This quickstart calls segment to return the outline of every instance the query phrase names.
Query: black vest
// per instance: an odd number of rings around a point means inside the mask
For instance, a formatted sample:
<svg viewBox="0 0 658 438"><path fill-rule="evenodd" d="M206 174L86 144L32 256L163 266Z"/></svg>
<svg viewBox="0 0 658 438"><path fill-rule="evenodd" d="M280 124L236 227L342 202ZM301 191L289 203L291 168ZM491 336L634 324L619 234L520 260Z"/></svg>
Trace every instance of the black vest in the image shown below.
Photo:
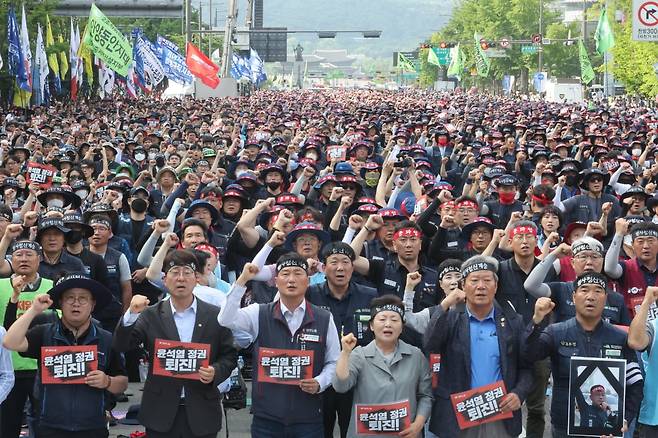
<svg viewBox="0 0 658 438"><path fill-rule="evenodd" d="M253 347L253 360L254 368L252 398L252 411L254 415L285 424L306 423L322 423L322 394L307 394L297 386L280 384L258 383L258 353L260 347L283 349L314 350L313 369L313 377L318 376L324 367L327 337L327 331L330 319L330 313L314 305L307 301L305 314L300 327L296 333L291 334L284 316L281 311L280 303L277 299L276 303L260 304L259 315L259 333ZM319 336L319 342L302 341L299 337L303 334L310 334Z"/></svg>
<svg viewBox="0 0 658 438"><path fill-rule="evenodd" d="M108 246L104 258L107 268L107 282L106 287L112 292L113 298L111 303L94 315L103 318L107 318L120 316L122 312L122 292L120 282L120 276L119 261L122 253Z"/></svg>

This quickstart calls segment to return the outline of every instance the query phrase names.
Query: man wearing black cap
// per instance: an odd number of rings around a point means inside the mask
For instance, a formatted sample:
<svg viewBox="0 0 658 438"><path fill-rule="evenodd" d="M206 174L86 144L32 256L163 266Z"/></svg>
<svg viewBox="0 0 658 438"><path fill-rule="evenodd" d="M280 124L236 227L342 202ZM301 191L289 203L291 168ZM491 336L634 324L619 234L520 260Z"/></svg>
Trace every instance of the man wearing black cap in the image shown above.
<svg viewBox="0 0 658 438"><path fill-rule="evenodd" d="M562 189L566 183L566 176L564 175L559 177L554 200L555 205L565 213L565 223L580 222L587 223L591 221L599 221L603 212L603 206L608 202L612 203L612 210L608 217L608 231L612 230L614 219L621 216L621 210L618 199L614 196L604 192L604 188L610 177L609 173L603 171L597 168L585 170L579 174L580 187L587 193L575 196L563 201L561 199L562 193Z"/></svg>
<svg viewBox="0 0 658 438"><path fill-rule="evenodd" d="M197 283L197 259L190 251L174 250L164 260L164 282L170 294L170 298L148 308L149 301L145 296L135 295L116 329L113 346L119 351L129 351L144 343L153 361L157 360L156 345L163 340L178 341L187 343L206 344L210 350L208 357L208 366L195 366L193 370L198 373L198 378L179 378L155 373L155 367L151 367L145 384L139 417L141 423L145 426L149 438L190 437L215 438L221 427L222 418L220 399L217 385L229 377L237 362L237 354L230 331L216 322L220 308L195 298L193 290Z"/></svg>
<svg viewBox="0 0 658 438"><path fill-rule="evenodd" d="M108 242L112 235L112 229L109 217L102 215L95 215L90 220L89 224L94 231L93 235L89 238L89 250L93 253L102 257L107 267L108 277L107 275L108 286L114 298L110 304L102 309L101 313L96 313L95 315L106 330L113 332L119 319L121 314L127 309L132 297L131 274L130 268L128 260L124 254L108 246Z"/></svg>
<svg viewBox="0 0 658 438"><path fill-rule="evenodd" d="M486 256L473 256L461 265L467 307L465 312L454 309L444 310L442 306L437 307L425 336L425 348L428 353L441 353L441 365L438 385L429 430L442 437L461 437L457 423L457 419L450 403L450 398L443 395L458 393L503 380L508 393L499 405L503 412L513 412L513 418L485 424L469 429L469 436L518 436L522 429L522 417L520 409L532 386L532 371L528 363L523 360L520 353L523 324L522 317L499 306L495 299L498 280L498 263L496 259Z"/></svg>
<svg viewBox="0 0 658 438"><path fill-rule="evenodd" d="M345 242L332 242L323 248L321 258L324 265L325 282L310 286L306 294L308 301L317 306L331 312L340 336L351 333L356 337L358 345L366 346L372 339L368 324L370 308L370 302L377 297L377 290L357 284L352 281L353 265L355 258L354 250ZM345 393L337 393L330 387L323 393L324 428L326 437L332 437L337 416L342 438L347 435L352 407L352 391Z"/></svg>
<svg viewBox="0 0 658 438"><path fill-rule="evenodd" d="M643 380L636 353L627 346L627 334L602 319L603 310L607 299L607 278L602 274L594 272L584 272L576 278L572 297L576 311L576 316L565 321L548 325L548 317L555 305L549 297L541 297L536 301L533 319L526 327L523 348L526 359L533 362L550 356L554 385L551 409L551 419L554 438L567 438L567 432L571 356L623 359L627 360L626 373L625 418L631 420L636 418L642 398Z"/></svg>
<svg viewBox="0 0 658 438"><path fill-rule="evenodd" d="M499 199L492 201L488 201L483 204L481 210L481 215L490 218L494 225L500 228L504 228L508 223L513 212L523 212L523 205L516 197L518 193L519 183L517 178L511 175L503 175L494 182Z"/></svg>
<svg viewBox="0 0 658 438"><path fill-rule="evenodd" d="M42 253L41 247L38 243L27 240L18 240L13 244L11 264L15 275L11 278L0 278L0 320L6 328L10 327L17 317L26 312L37 295L44 294L52 288L53 282L38 275L38 268ZM2 413L0 425L0 436L7 437L19 437L25 403L29 395L32 405L36 402L33 393L34 379L37 372L37 364L34 359L24 358L13 352L12 359L15 375L15 384L6 401L1 404Z"/></svg>
<svg viewBox="0 0 658 438"><path fill-rule="evenodd" d="M126 240L133 254L137 255L137 246L142 238L150 229L155 218L148 214L149 204L149 192L143 186L133 187L130 191L128 202L130 210L128 214L122 213L119 218L116 230L116 234ZM128 260L134 267L135 260Z"/></svg>
<svg viewBox="0 0 658 438"><path fill-rule="evenodd" d="M40 263L39 274L45 278L55 281L66 274L75 273L84 273L84 266L81 260L69 254L65 249L65 237L71 231L65 227L61 219L49 218L41 220L38 225L37 234L35 240L40 243L43 249L43 258Z"/></svg>
<svg viewBox="0 0 658 438"><path fill-rule="evenodd" d="M111 348L112 336L91 320L91 312L107 304L111 298L111 293L101 284L81 275L76 274L63 277L47 294L38 295L33 301L30 309L14 322L8 331L3 343L6 348L19 352L21 356L36 359L44 366L49 366L42 354L42 347L65 347L70 346L95 347L85 354L94 355L97 368L86 366L78 374L83 380L78 384L47 384L43 382L45 376L40 373L38 381L39 407L40 417L36 436L52 438L100 438L108 436L105 413L105 390L115 394L125 390L127 383L122 357ZM53 304L61 309L61 319L29 328L34 319ZM68 378L59 376L53 370L53 378Z"/></svg>
<svg viewBox="0 0 658 438"><path fill-rule="evenodd" d="M78 213L68 213L63 216L62 220L64 225L71 230L65 237L67 252L82 261L84 266L84 273L92 279L102 284L108 284L107 279L108 275L106 263L102 257L91 252L87 247L83 246L83 239L87 239L94 234L93 228L87 224L83 222L82 216Z"/></svg>
<svg viewBox="0 0 658 438"><path fill-rule="evenodd" d="M331 313L308 302L305 297L309 282L307 261L296 253L288 253L277 260L275 282L281 299L265 304L253 304L241 309L240 304L248 283L259 273L256 265L248 263L228 295L226 305L219 316L219 322L235 331L242 330L250 334L254 342L254 365L252 437L265 438L278 438L284 436L292 438L323 438L322 409L323 405L321 393L329 387L340 351L338 333ZM306 368L309 372L300 375L290 382L278 380L272 375L273 369L260 359L273 349L284 349L301 358L305 351L313 351L313 356Z"/></svg>

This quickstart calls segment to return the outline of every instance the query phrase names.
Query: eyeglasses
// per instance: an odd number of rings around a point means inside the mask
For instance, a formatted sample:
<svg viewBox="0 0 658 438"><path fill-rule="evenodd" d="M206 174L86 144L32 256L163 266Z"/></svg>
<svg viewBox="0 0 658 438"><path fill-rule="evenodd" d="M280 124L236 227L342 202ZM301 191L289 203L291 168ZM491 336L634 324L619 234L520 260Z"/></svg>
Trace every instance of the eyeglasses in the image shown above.
<svg viewBox="0 0 658 438"><path fill-rule="evenodd" d="M76 301L81 305L85 305L89 303L90 299L88 296L68 296L63 299L63 301L68 305L73 305Z"/></svg>
<svg viewBox="0 0 658 438"><path fill-rule="evenodd" d="M595 183L603 182L603 179L598 177L593 177L588 181Z"/></svg>
<svg viewBox="0 0 658 438"><path fill-rule="evenodd" d="M195 271L190 268L171 268L167 273L168 276L177 277L182 277L180 276L187 278L191 277L195 275Z"/></svg>

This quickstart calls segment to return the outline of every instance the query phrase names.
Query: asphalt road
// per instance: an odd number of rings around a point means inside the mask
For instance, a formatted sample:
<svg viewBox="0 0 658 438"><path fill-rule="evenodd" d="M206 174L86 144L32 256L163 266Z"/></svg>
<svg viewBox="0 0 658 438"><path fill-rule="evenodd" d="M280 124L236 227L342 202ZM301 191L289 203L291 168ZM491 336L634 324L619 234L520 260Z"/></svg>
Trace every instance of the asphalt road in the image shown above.
<svg viewBox="0 0 658 438"><path fill-rule="evenodd" d="M228 437L233 438L251 438L250 431L251 417L248 407L241 410L230 410L227 412L228 418L224 419L222 429L216 437L220 438ZM133 394L127 403L119 403L114 412L116 417L123 417L131 404L138 404L141 399L141 383L130 383L129 388L127 392ZM119 424L110 428L110 437L117 438L122 436L129 437L131 432L145 430L140 426L131 426ZM544 434L544 438L551 438L549 409L550 407L550 397L548 397L546 404L546 416L547 426ZM334 433L334 438L339 438L339 434L336 426ZM249 395L251 391L251 385L248 381ZM227 423L228 425L228 436L227 433ZM524 417L525 415L525 405L524 407ZM247 402L250 403L250 398Z"/></svg>

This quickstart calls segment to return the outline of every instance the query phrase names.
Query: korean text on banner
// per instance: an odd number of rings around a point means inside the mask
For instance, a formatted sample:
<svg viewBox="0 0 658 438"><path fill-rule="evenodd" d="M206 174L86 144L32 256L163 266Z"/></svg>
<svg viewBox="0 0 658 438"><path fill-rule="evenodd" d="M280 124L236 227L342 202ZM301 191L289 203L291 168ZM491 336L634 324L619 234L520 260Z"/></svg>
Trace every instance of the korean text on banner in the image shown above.
<svg viewBox="0 0 658 438"><path fill-rule="evenodd" d="M123 76L126 76L132 59L132 48L129 42L123 35L101 11L96 6L92 4L88 23L84 35L83 42L91 48L92 52L104 61L108 67Z"/></svg>

